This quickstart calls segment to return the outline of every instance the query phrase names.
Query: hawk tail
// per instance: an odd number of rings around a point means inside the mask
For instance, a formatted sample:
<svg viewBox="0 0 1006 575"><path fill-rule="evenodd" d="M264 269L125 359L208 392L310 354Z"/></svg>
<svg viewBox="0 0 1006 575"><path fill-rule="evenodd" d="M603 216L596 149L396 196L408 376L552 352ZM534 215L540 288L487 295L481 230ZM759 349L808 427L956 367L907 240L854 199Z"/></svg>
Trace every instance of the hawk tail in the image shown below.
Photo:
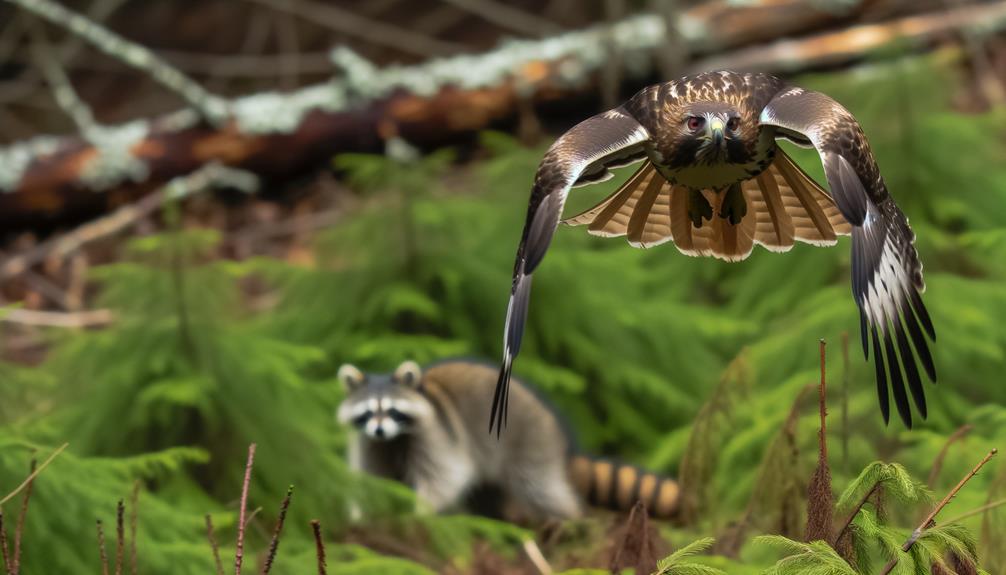
<svg viewBox="0 0 1006 575"><path fill-rule="evenodd" d="M746 259L756 243L772 251L788 251L798 241L819 245L833 245L839 235L848 235L851 229L829 195L779 149L773 163L761 174L740 184L748 206L748 212L736 226L718 216L698 227L693 225L687 211L688 189L668 183L648 161L615 192L590 209L563 221L567 225L587 225L589 234L607 237L625 236L633 247L647 248L672 241L682 253L694 256L710 256L729 261ZM714 214L718 213L725 194L703 189L702 194L713 208Z"/></svg>

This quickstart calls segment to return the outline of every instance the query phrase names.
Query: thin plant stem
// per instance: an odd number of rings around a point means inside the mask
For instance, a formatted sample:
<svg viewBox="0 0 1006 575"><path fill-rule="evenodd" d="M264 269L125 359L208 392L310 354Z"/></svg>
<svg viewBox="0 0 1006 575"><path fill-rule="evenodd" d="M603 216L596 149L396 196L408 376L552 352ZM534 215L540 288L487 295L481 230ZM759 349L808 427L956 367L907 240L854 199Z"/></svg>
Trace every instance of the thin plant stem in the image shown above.
<svg viewBox="0 0 1006 575"><path fill-rule="evenodd" d="M317 562L317 571L318 575L327 575L326 568L325 548L321 532L320 523L317 519L310 522L313 532L315 541Z"/></svg>
<svg viewBox="0 0 1006 575"><path fill-rule="evenodd" d="M285 519L291 500L293 489L292 484L288 489L287 493L281 504L277 521L270 543L266 560L261 571L261 575L268 575L272 567L278 548L279 542Z"/></svg>
<svg viewBox="0 0 1006 575"><path fill-rule="evenodd" d="M37 464L37 460L32 458L29 471L29 482L25 488L22 503L15 530L13 557L11 569L12 575L19 575L21 562L22 540L24 527L34 483L34 474Z"/></svg>
<svg viewBox="0 0 1006 575"><path fill-rule="evenodd" d="M105 546L105 540L102 521L100 519L96 521L97 536L99 551L99 556L101 564L102 575L108 575L108 563Z"/></svg>
<svg viewBox="0 0 1006 575"><path fill-rule="evenodd" d="M116 523L116 540L115 575L122 575L124 564L125 534L125 521L124 523L125 509L124 502L120 499L117 504Z"/></svg>
<svg viewBox="0 0 1006 575"><path fill-rule="evenodd" d="M138 521L138 509L139 495L141 484L140 480L135 480L130 500L131 504L130 513L130 566L131 575L138 575L137 541L136 541Z"/></svg>
<svg viewBox="0 0 1006 575"><path fill-rule="evenodd" d="M912 548L923 532L933 525L935 517L980 470L989 460L997 454L998 449L992 449L968 474L963 477L953 489L949 492L920 524L902 546L902 551L907 552ZM898 563L898 558L896 555L887 563L881 572L881 575L888 575Z"/></svg>
<svg viewBox="0 0 1006 575"><path fill-rule="evenodd" d="M241 495L237 538L235 558L235 575L240 575L244 556L244 543L246 520L247 501L252 469L253 468L256 443L251 443L249 447Z"/></svg>
<svg viewBox="0 0 1006 575"><path fill-rule="evenodd" d="M64 450L68 447L69 443L65 443L57 449L13 491L0 500L0 507L15 497L22 490L32 483L34 479L40 473Z"/></svg>
<svg viewBox="0 0 1006 575"><path fill-rule="evenodd" d="M6 530L4 523L4 517L2 509L0 509L0 553L2 553L3 566L3 570L6 575L13 575L11 561L9 553Z"/></svg>
<svg viewBox="0 0 1006 575"><path fill-rule="evenodd" d="M968 512L962 514L951 519L945 521L944 524L947 525L959 522L963 520L996 508L1006 505L1006 498L1005 498L987 504Z"/></svg>
<svg viewBox="0 0 1006 575"><path fill-rule="evenodd" d="M219 551L219 545L216 539L211 517L208 513L205 517L207 536L212 552L214 558L216 570L216 575L224 575L224 570Z"/></svg>

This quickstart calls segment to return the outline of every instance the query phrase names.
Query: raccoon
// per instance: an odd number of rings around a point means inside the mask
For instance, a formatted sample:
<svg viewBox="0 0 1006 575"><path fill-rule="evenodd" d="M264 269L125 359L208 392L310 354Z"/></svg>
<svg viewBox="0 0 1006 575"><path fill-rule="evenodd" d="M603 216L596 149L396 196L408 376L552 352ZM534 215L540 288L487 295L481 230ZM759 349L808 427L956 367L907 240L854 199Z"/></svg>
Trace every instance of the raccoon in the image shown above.
<svg viewBox="0 0 1006 575"><path fill-rule="evenodd" d="M418 497L438 513L463 507L471 494L490 488L503 497L496 514L512 520L533 521L576 518L582 514L584 503L622 510L628 509L639 499L654 517L671 517L677 509L679 494L677 482L630 466L573 453L570 438L551 409L518 380L511 387L511 413L507 431L499 440L488 432L489 408L497 376L495 367L464 360L438 362L424 370L413 361L405 361L390 375L367 374L349 364L341 366L337 375L347 389L347 396L338 409L338 421L356 429L349 451L350 465L355 469L405 483L415 490Z"/></svg>

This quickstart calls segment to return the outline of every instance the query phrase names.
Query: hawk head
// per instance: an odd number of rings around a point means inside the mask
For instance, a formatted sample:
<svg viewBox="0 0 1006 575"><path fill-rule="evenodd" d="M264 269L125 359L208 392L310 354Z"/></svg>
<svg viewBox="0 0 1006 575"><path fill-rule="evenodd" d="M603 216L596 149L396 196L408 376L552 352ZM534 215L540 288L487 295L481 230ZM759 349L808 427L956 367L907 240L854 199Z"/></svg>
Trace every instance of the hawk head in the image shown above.
<svg viewBox="0 0 1006 575"><path fill-rule="evenodd" d="M750 152L757 137L757 130L752 126L746 126L741 112L730 103L713 101L702 101L665 109L665 125L670 127L663 147L664 157L670 159L669 164L674 168L706 164L745 163L750 160Z"/></svg>

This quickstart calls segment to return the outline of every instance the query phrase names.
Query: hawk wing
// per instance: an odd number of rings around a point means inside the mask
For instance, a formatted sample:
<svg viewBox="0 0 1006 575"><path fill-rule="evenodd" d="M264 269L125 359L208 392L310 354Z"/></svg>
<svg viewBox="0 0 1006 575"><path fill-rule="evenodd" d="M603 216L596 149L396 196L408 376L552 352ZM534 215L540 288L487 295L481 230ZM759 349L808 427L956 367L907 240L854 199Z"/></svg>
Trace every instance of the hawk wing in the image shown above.
<svg viewBox="0 0 1006 575"><path fill-rule="evenodd" d="M511 293L505 323L503 360L493 400L490 427L490 432L495 427L499 435L506 420L508 388L513 359L519 351L527 313L532 273L544 256L560 219L563 206L571 187L599 182L612 177L607 169L635 163L645 157L644 145L651 136L622 106L584 120L562 136L548 150L537 171L533 186L525 225L516 258Z"/></svg>
<svg viewBox="0 0 1006 575"><path fill-rule="evenodd" d="M864 134L853 116L827 95L798 88L790 88L777 94L761 112L760 123L779 128L778 136L802 145L810 144L819 152L831 192L840 211L852 226L852 289L861 316L861 336L865 356L869 357L869 344L872 339L879 401L885 422L889 421L890 410L887 385L889 379L898 412L908 428L912 427L912 415L905 389L905 380L922 418L928 414L916 357L931 381L936 382L936 374L926 335L935 342L935 329L919 294L925 291L921 263L914 245L915 236L905 216L888 193Z"/></svg>

